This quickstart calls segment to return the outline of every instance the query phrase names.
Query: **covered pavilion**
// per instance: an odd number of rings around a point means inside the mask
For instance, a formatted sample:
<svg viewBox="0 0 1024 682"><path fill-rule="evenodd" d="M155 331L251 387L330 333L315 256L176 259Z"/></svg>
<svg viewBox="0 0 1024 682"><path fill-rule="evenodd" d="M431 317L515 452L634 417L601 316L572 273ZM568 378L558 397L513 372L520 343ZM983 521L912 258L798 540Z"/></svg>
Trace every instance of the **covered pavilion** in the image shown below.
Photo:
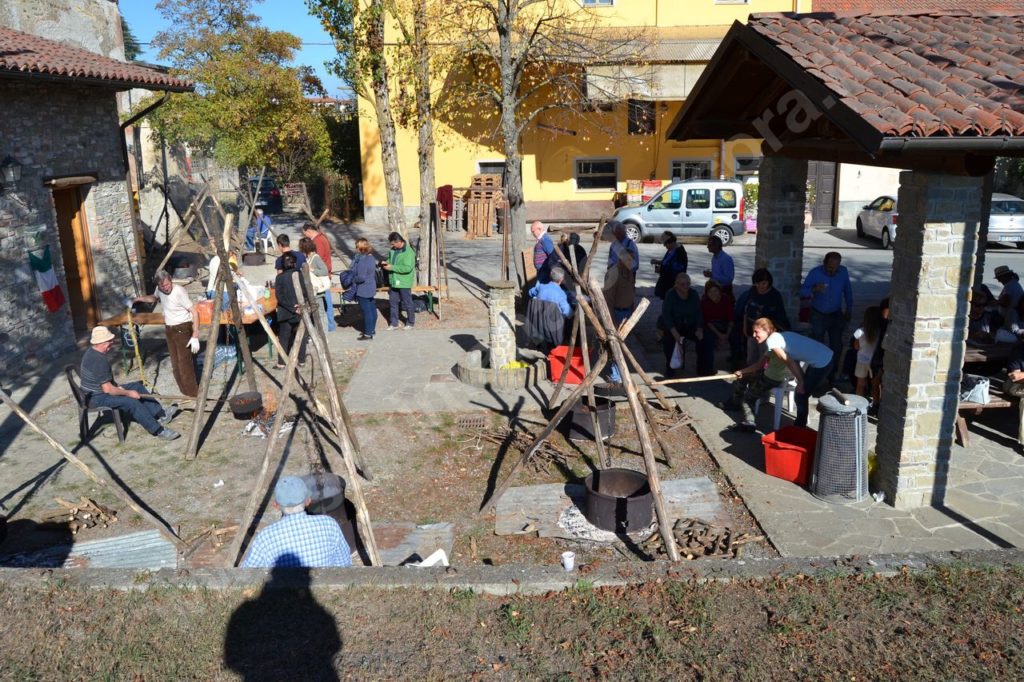
<svg viewBox="0 0 1024 682"><path fill-rule="evenodd" d="M1024 16L993 13L933 12L921 14L876 14L842 17L829 13L752 15L747 24L736 23L729 31L668 132L669 139L748 138L762 147L755 267L771 267L777 286L791 306L796 307L802 267L807 160L818 160L901 168L899 237L894 243L891 304L892 319L885 341L885 376L876 447L881 485L889 502L900 509L943 504L964 359L970 289L982 272L991 190L991 172L996 156L1024 156Z"/></svg>

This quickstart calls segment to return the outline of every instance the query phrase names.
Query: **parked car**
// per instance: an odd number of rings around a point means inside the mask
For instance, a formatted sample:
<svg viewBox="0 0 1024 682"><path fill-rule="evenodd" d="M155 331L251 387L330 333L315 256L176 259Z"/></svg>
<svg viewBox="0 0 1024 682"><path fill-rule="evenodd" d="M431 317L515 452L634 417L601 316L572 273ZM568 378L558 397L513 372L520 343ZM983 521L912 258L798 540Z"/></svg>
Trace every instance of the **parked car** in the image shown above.
<svg viewBox="0 0 1024 682"><path fill-rule="evenodd" d="M1009 194L993 193L989 221L987 242L1014 242L1017 248L1024 248L1024 199Z"/></svg>
<svg viewBox="0 0 1024 682"><path fill-rule="evenodd" d="M858 215L856 222L857 235L862 238L866 236L880 239L882 248L887 249L891 248L897 232L898 218L897 201L895 197L886 195L877 198L869 204L864 206Z"/></svg>
<svg viewBox="0 0 1024 682"><path fill-rule="evenodd" d="M639 206L618 208L612 216L623 223L630 239L639 242L646 238L655 238L668 231L679 237L706 237L713 234L719 237L725 246L735 237L745 232L743 189L741 182L721 180L689 180L672 183L661 189L648 201Z"/></svg>
<svg viewBox="0 0 1024 682"><path fill-rule="evenodd" d="M255 202L255 207L262 207L266 213L277 213L282 211L283 207L283 199L279 188L274 178L264 176L261 185L259 176L249 178L250 186L250 191L255 195L257 191L257 186L259 186L259 192Z"/></svg>

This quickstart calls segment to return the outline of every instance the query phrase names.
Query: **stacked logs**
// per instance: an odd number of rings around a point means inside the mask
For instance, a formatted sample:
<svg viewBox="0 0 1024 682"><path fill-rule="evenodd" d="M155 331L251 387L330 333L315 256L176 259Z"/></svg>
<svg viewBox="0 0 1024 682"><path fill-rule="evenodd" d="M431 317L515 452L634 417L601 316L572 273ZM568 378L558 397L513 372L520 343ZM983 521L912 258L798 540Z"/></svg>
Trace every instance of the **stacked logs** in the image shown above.
<svg viewBox="0 0 1024 682"><path fill-rule="evenodd" d="M76 535L80 530L100 526L104 528L117 521L117 511L97 503L91 499L84 496L76 503L67 501L59 497L53 498L62 508L43 514L43 522L56 523L67 523L72 535Z"/></svg>
<svg viewBox="0 0 1024 682"><path fill-rule="evenodd" d="M738 558L742 553L744 546L749 543L763 541L764 537L742 533L736 534L731 528L724 526L717 526L695 518L678 519L673 526L673 535L679 546L682 557L688 560L706 557ZM655 544L661 539L655 534L648 543Z"/></svg>

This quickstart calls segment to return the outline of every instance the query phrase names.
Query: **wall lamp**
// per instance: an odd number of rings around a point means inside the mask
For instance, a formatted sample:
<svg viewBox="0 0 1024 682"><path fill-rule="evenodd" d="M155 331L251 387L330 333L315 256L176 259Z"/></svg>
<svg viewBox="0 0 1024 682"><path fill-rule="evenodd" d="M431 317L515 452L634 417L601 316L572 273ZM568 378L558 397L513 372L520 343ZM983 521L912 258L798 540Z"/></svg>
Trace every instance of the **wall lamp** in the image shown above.
<svg viewBox="0 0 1024 682"><path fill-rule="evenodd" d="M21 178L22 165L15 160L12 156L7 155L0 164L0 192L3 192L6 188L15 186Z"/></svg>

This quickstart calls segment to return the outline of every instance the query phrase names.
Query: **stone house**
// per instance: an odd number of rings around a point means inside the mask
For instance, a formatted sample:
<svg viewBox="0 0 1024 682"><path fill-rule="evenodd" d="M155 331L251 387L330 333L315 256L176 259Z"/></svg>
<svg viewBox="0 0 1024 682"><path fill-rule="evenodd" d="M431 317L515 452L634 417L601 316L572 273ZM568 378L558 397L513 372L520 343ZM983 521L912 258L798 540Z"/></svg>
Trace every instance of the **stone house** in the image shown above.
<svg viewBox="0 0 1024 682"><path fill-rule="evenodd" d="M91 51L0 26L0 99L4 104L0 125L0 157L20 176L13 182L0 179L0 355L6 360L0 368L0 380L8 384L28 371L42 367L73 348L95 323L122 310L124 297L139 293L139 240L128 181L124 134L118 116L117 93L138 87L165 92L186 92L191 86L158 70L99 55ZM43 257L47 250L65 303L50 313L41 294L43 284L33 271L28 256Z"/></svg>

